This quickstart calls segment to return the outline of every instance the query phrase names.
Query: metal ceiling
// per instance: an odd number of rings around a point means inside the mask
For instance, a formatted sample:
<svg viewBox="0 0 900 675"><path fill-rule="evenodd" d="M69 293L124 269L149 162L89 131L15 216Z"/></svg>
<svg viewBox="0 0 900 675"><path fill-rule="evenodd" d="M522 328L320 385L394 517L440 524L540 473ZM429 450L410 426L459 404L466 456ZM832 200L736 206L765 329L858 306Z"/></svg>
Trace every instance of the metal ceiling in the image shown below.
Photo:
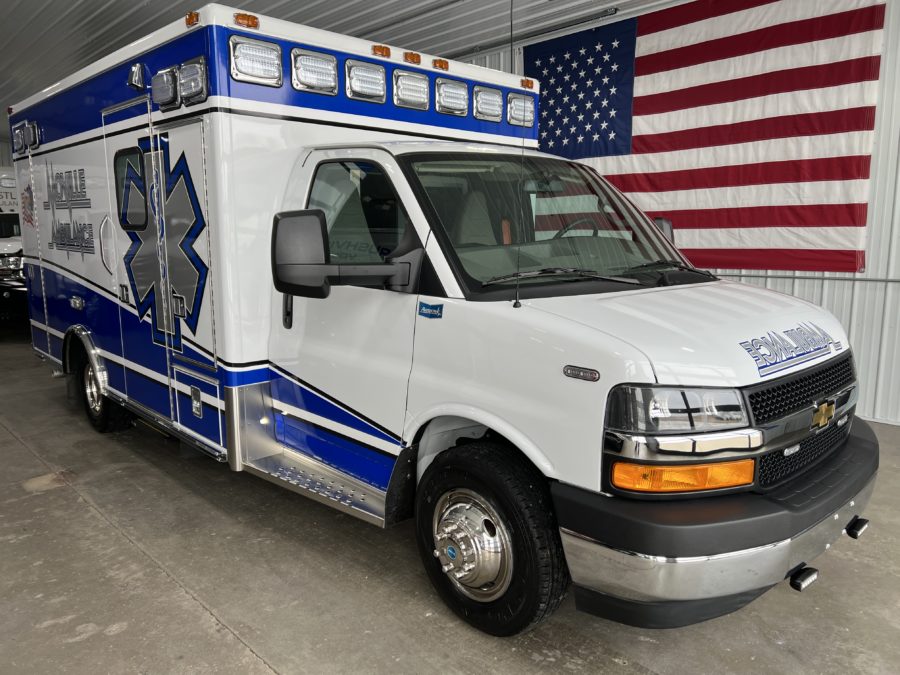
<svg viewBox="0 0 900 675"><path fill-rule="evenodd" d="M396 0L367 1L357 0L247 0L234 3L244 10L346 34L449 57L462 57L478 50L493 49L510 37L510 7L516 39L597 18L612 6L630 14L661 5L661 0ZM0 103L4 109L0 138L9 137L5 108L17 102L102 57L205 4L202 0L148 0L128 2L117 0L4 0L3 20L0 24Z"/></svg>

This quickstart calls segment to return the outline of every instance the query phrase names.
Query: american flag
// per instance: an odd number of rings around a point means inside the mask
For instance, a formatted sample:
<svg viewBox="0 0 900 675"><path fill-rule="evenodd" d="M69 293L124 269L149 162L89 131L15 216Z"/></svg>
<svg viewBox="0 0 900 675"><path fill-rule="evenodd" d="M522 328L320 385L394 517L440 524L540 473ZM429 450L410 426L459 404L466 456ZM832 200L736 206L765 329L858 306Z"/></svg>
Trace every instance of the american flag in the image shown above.
<svg viewBox="0 0 900 675"><path fill-rule="evenodd" d="M540 81L539 148L593 165L650 216L671 218L678 247L698 266L718 268L858 272L865 268L865 230L885 7L883 0L700 0L527 46L523 55L526 75Z"/></svg>

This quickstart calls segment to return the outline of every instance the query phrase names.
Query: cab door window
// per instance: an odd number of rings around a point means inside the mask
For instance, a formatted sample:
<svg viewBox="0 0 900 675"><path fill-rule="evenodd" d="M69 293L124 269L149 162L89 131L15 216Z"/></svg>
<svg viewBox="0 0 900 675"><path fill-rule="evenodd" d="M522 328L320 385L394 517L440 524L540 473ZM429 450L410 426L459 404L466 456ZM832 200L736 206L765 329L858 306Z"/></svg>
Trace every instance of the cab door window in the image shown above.
<svg viewBox="0 0 900 675"><path fill-rule="evenodd" d="M310 193L308 208L322 210L325 214L332 263L383 263L398 246L410 224L405 211L390 181L380 166L371 162L342 160L323 163L317 168Z"/></svg>

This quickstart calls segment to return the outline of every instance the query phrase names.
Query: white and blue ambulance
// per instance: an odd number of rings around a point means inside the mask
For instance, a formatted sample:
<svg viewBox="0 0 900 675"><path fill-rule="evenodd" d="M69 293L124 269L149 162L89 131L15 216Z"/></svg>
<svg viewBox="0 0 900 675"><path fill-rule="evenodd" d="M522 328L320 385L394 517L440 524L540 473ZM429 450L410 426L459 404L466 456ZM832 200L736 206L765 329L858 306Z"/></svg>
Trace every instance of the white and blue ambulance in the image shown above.
<svg viewBox="0 0 900 675"><path fill-rule="evenodd" d="M136 414L236 470L259 476L384 528L411 516L428 578L450 607L472 625L499 636L518 633L550 615L573 584L579 608L640 626L678 626L733 611L784 579L803 589L817 577L809 563L843 534L859 537L878 464L878 445L868 425L854 417L858 388L848 337L831 314L798 299L726 281L691 266L653 223L589 167L535 151L540 84L515 76L209 4L12 107L10 123L19 190L30 202L23 210L24 259L34 351L76 381L88 418L100 432L116 429Z"/></svg>

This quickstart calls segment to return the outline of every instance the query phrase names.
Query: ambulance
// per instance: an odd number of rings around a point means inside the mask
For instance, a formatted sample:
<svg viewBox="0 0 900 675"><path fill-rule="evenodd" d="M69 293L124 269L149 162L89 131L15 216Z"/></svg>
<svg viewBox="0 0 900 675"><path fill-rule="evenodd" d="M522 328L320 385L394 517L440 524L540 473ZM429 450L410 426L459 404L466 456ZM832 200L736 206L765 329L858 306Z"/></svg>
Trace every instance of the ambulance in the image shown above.
<svg viewBox="0 0 900 675"><path fill-rule="evenodd" d="M22 242L19 219L19 201L14 167L0 167L0 296L8 295L10 286L20 286L23 278L22 271Z"/></svg>
<svg viewBox="0 0 900 675"><path fill-rule="evenodd" d="M722 280L689 264L666 234L591 168L536 151L540 85L531 79L209 4L13 106L10 121L18 188L31 204L23 213L24 262L34 351L75 382L89 422L104 433L141 418L235 470L272 482L383 528L410 518L427 576L446 605L471 625L494 635L515 635L550 616L571 587L578 608L621 622L656 627L687 625L735 610L784 580L801 590L817 579L812 561L830 547L861 536L878 466L878 443L869 426L855 415L859 389L849 338L833 315L800 299Z"/></svg>

